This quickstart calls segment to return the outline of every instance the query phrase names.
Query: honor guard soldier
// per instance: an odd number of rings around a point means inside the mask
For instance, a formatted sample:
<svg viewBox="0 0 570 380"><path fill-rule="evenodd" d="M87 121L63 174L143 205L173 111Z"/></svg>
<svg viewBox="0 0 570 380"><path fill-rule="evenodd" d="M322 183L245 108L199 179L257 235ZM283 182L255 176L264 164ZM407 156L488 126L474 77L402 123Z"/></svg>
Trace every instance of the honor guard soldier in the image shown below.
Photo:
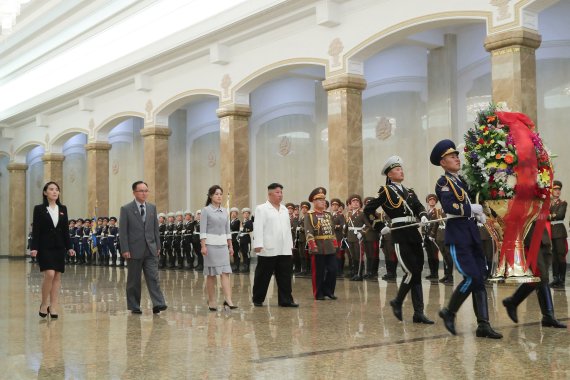
<svg viewBox="0 0 570 380"><path fill-rule="evenodd" d="M486 266L486 274L485 281L489 278L491 274L493 258L494 250L494 243L491 236L489 232L483 223L477 221L477 225L480 235L483 253L485 258Z"/></svg>
<svg viewBox="0 0 570 380"><path fill-rule="evenodd" d="M175 258L175 262L171 263L171 268L178 266L178 269L183 269L184 267L183 260L184 262L184 257L182 244L183 236L184 225L183 216L184 216L182 211L177 211L175 215L176 222L175 223L175 227L173 239L173 257Z"/></svg>
<svg viewBox="0 0 570 380"><path fill-rule="evenodd" d="M359 194L353 194L348 198L349 209L346 217L345 232L347 239L349 253L352 259L351 276L351 281L363 281L364 264L363 260L364 248L362 243L363 236L362 232L365 226L364 215L362 211L362 200Z"/></svg>
<svg viewBox="0 0 570 380"><path fill-rule="evenodd" d="M119 229L116 225L117 219L115 216L109 218L109 223L107 229L108 234L107 235L107 243L111 258L111 266L117 266L117 249L116 244L118 240L118 233Z"/></svg>
<svg viewBox="0 0 570 380"><path fill-rule="evenodd" d="M300 203L301 214L300 212L297 224L298 230L297 247L301 261L301 271L298 276L306 276L311 273L309 256L307 250L307 244L305 230L305 218L308 212L311 208L311 203L304 201Z"/></svg>
<svg viewBox="0 0 570 380"><path fill-rule="evenodd" d="M566 268L567 267L566 258L568 250L567 239L567 232L564 223L565 215L567 206L567 202L560 199L560 195L562 187L562 181L554 180L552 188L552 196L550 210L550 214L548 218L551 226L552 246L552 250L553 258L552 263L553 281L550 285L554 288L565 288Z"/></svg>
<svg viewBox="0 0 570 380"><path fill-rule="evenodd" d="M74 248L76 255L74 259L74 263L80 265L85 263L85 258L83 250L83 218L77 218L75 225L75 239L74 244L75 242Z"/></svg>
<svg viewBox="0 0 570 380"><path fill-rule="evenodd" d="M165 247L166 241L166 228L167 230L166 221L166 214L162 213L159 213L158 217L159 221L159 235L161 242L159 268L162 269L166 267L166 251Z"/></svg>
<svg viewBox="0 0 570 380"><path fill-rule="evenodd" d="M175 213L170 211L167 215L167 226L165 236L165 245L166 255L168 262L168 267L172 269L175 267L175 258L176 260L174 244L175 226Z"/></svg>
<svg viewBox="0 0 570 380"><path fill-rule="evenodd" d="M392 224L392 237L398 259L405 273L399 288L396 298L389 302L397 319L402 320L402 305L407 293L411 291L411 295L414 312L413 319L414 323L434 324L424 313L423 292L421 278L424 262L424 256L422 246L422 238L417 227L404 227L407 225L416 223L419 218L424 225L428 222L427 215L424 207L413 190L401 185L404 178L401 157L392 155L385 163L381 172L387 177L386 184L379 189L378 197L368 203L364 210L365 215L372 221L376 219L376 209L380 206L390 219ZM391 230L381 222L375 224L381 229L382 233L386 233Z"/></svg>
<svg viewBox="0 0 570 380"><path fill-rule="evenodd" d="M183 254L187 264L188 269L192 270L194 266L193 262L192 249L192 236L194 228L194 224L192 218L192 214L190 210L186 210L184 213L184 224L182 242L182 246Z"/></svg>
<svg viewBox="0 0 570 380"><path fill-rule="evenodd" d="M480 234L477 228L477 220L484 224L485 216L481 205L470 203L468 185L459 175L461 164L455 145L451 140L443 140L436 144L431 153L430 160L433 165L442 167L445 172L437 181L435 191L448 218L445 231L445 243L449 245L450 252L457 270L463 275L464 279L455 289L447 307L443 308L439 314L449 332L456 336L455 323L456 314L460 307L470 294L472 295L474 309L478 324L475 336L496 339L502 338L501 334L493 330L489 322L487 295L485 285L486 267L480 239Z"/></svg>
<svg viewBox="0 0 570 380"><path fill-rule="evenodd" d="M367 271L363 278L368 278L376 280L378 276L379 264L379 243L380 237L378 231L368 226L362 230L364 248L366 256L367 266L366 264ZM364 201L364 206L366 206L370 201L374 199L373 197L367 197ZM379 217L379 214L376 216Z"/></svg>
<svg viewBox="0 0 570 380"><path fill-rule="evenodd" d="M439 252L436 239L438 224L437 222L426 225L423 229L423 235L424 239L423 242L427 257L428 265L430 272L426 279L434 281L439 280L438 270L439 272ZM426 203L428 204L427 217L430 221L440 219L441 212L439 210L436 206L438 199L436 194L429 194L426 198Z"/></svg>
<svg viewBox="0 0 570 380"><path fill-rule="evenodd" d="M201 253L200 229L201 210L197 210L195 214L194 228L193 237L193 248L198 260L198 264L195 269L197 272L202 272L204 267L203 264L203 256Z"/></svg>
<svg viewBox="0 0 570 380"><path fill-rule="evenodd" d="M69 234L72 246L75 248L76 246L75 220L74 219L70 219L68 223L69 223ZM71 257L70 257L68 252L66 252L65 257L65 263L70 265L71 261Z"/></svg>
<svg viewBox="0 0 570 380"><path fill-rule="evenodd" d="M121 253L120 240L119 226L116 223L115 225L117 228L115 236L115 247L117 254L118 252L119 260L119 266L121 267L125 267L126 263L125 259Z"/></svg>
<svg viewBox="0 0 570 380"><path fill-rule="evenodd" d="M95 228L96 247L97 251L97 265L102 266L104 261L102 257L103 250L101 241L103 226L103 218L98 216L97 220L97 224Z"/></svg>
<svg viewBox="0 0 570 380"><path fill-rule="evenodd" d="M109 255L108 234L109 234L108 229L108 224L109 220L108 217L103 217L102 220L102 227L100 239L101 243L102 252L101 253L104 267L105 266L109 266Z"/></svg>
<svg viewBox="0 0 570 380"><path fill-rule="evenodd" d="M85 217L83 225L83 232L82 243L85 258L86 258L86 265L92 265L92 256L91 243L92 239L91 236L92 232L91 227L91 220Z"/></svg>
<svg viewBox="0 0 570 380"><path fill-rule="evenodd" d="M331 212L333 223L333 228L337 244L336 256L337 258L337 276L341 278L344 274L345 258L345 252L342 243L344 239L344 234L345 218L341 210L342 202L337 198L332 198L331 201Z"/></svg>
<svg viewBox="0 0 570 380"><path fill-rule="evenodd" d="M333 300L338 299L335 295L337 262L336 261L336 253L337 243L333 228L334 226L331 213L326 210L325 196L326 198L326 189L322 187L318 187L311 192L309 196L309 201L313 203L313 209L306 214L304 221L304 225L309 252L311 255L313 294L316 300L323 300L327 297Z"/></svg>
<svg viewBox="0 0 570 380"><path fill-rule="evenodd" d="M438 282L449 285L453 285L453 260L450 253L449 249L449 245L445 244L445 231L446 221L442 220L437 223L432 223L432 227L435 231L435 242L440 253L441 253L443 260L443 264L444 276ZM446 215L444 211L440 208L436 208L437 219L445 219ZM439 202L439 198L437 201Z"/></svg>
<svg viewBox="0 0 570 380"><path fill-rule="evenodd" d="M239 272L244 273L249 273L250 261L251 235L250 235L253 231L253 220L250 218L251 214L251 209L246 207L241 209L243 219L242 222L242 228L239 235L239 248L244 262L243 269Z"/></svg>
<svg viewBox="0 0 570 380"><path fill-rule="evenodd" d="M293 243L292 259L293 265L293 274L301 274L301 259L299 251L297 245L298 241L299 229L299 218L295 216L295 204L289 202L284 205L288 210L291 227L291 231Z"/></svg>
<svg viewBox="0 0 570 380"><path fill-rule="evenodd" d="M30 224L30 229L27 240L27 247L25 247L29 250L31 250L32 232L33 227L33 223ZM36 258L35 256L31 256L29 263L35 264L36 262Z"/></svg>
<svg viewBox="0 0 570 380"><path fill-rule="evenodd" d="M241 227L241 223L238 217L239 213L239 209L236 207L232 207L230 210L230 229L231 233L232 245L234 257L233 256L234 264L234 268L232 269L235 273L239 273L240 269L241 259L241 253L239 249L239 235Z"/></svg>
<svg viewBox="0 0 570 380"><path fill-rule="evenodd" d="M380 234L381 241L380 246L385 258L386 268L386 274L382 276L382 280L389 282L394 282L397 278L397 265L398 261L392 237L390 232L384 234ZM390 219L386 215L383 210L380 213L379 222L384 224L386 227L390 227L391 225Z"/></svg>
<svg viewBox="0 0 570 380"><path fill-rule="evenodd" d="M564 328L568 327L556 319L554 315L554 309L551 291L549 285L549 266L552 261L552 243L548 231L544 227L537 258L537 263L538 271L534 274L540 277L540 283L524 283L518 287L512 296L503 300L503 304L506 308L508 314L512 321L518 324L517 307L534 291L536 291L537 296L542 315L541 325L544 327ZM525 237L525 249L529 249L536 223L535 221Z"/></svg>

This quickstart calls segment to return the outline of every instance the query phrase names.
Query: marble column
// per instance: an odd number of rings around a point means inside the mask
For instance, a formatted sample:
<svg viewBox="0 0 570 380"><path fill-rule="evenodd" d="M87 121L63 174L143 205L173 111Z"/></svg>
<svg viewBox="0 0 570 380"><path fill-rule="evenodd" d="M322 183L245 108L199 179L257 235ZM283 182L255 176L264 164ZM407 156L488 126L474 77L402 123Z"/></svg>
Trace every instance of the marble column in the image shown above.
<svg viewBox="0 0 570 380"><path fill-rule="evenodd" d="M237 208L250 207L249 178L249 118L251 114L251 109L247 106L231 104L222 107L217 110L217 114L220 120L220 151L221 173L221 181L220 185L224 190L224 205L229 192L230 195L230 207L236 206Z"/></svg>
<svg viewBox="0 0 570 380"><path fill-rule="evenodd" d="M60 200L64 201L63 200L63 162L65 158L63 154L55 153L47 153L42 156L42 160L44 164L44 183L51 181L55 182L59 185L60 189Z"/></svg>
<svg viewBox="0 0 570 380"><path fill-rule="evenodd" d="M462 137L458 136L457 119L457 39L455 34L444 34L444 46L429 50L427 65L427 113L428 117L427 150L428 154L436 143L443 139L452 139L459 145L462 141ZM431 165L427 165L428 169L425 173L418 173L416 177L419 183L425 183L434 184L441 175L441 168Z"/></svg>
<svg viewBox="0 0 570 380"><path fill-rule="evenodd" d="M329 187L328 192L329 198L336 197L344 199L354 192L363 196L363 150L362 127L362 92L366 87L366 81L361 75L347 74L329 78L322 82L328 96L328 135L329 167Z"/></svg>
<svg viewBox="0 0 570 380"><path fill-rule="evenodd" d="M148 201L156 205L158 212L169 212L169 178L168 139L172 132L168 127L152 126L145 126L140 132L144 142L144 158L143 179L148 185L150 191Z"/></svg>
<svg viewBox="0 0 570 380"><path fill-rule="evenodd" d="M488 36L484 42L485 49L491 53L492 73L492 97L494 103L505 102L511 111L526 113L536 124L537 116L536 73L536 65L535 50L541 45L541 37L538 33L525 29L518 29Z"/></svg>
<svg viewBox="0 0 570 380"><path fill-rule="evenodd" d="M111 148L111 144L104 142L89 142L85 147L87 158L87 183L88 193L87 202L88 200L87 210L89 216L108 216L109 210L109 151Z"/></svg>
<svg viewBox="0 0 570 380"><path fill-rule="evenodd" d="M26 254L26 239L27 235L25 210L27 210L26 199L26 172L28 168L27 164L11 162L6 166L9 173L9 218L10 222L9 227L9 256L22 257Z"/></svg>

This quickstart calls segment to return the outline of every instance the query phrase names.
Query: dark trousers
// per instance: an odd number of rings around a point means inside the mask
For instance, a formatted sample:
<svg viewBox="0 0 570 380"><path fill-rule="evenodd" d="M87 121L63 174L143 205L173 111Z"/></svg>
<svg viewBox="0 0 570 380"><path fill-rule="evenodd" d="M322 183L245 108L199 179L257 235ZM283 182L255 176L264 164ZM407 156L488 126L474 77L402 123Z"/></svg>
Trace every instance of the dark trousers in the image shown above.
<svg viewBox="0 0 570 380"><path fill-rule="evenodd" d="M429 270L430 270L430 275L437 275L439 268L439 253L436 244L427 237L424 240L424 247L426 252Z"/></svg>
<svg viewBox="0 0 570 380"><path fill-rule="evenodd" d="M486 268L485 258L483 254L481 245L475 244L467 244L465 245L450 245L449 250L453 259L455 266L464 279L457 287L461 293L467 294L473 291L474 292L485 288Z"/></svg>
<svg viewBox="0 0 570 380"><path fill-rule="evenodd" d="M424 256L421 241L409 241L401 239L403 240L394 243L394 245L397 257L405 273L402 283L405 283L410 285L417 284L421 284L421 275L424 264Z"/></svg>
<svg viewBox="0 0 570 380"><path fill-rule="evenodd" d="M336 256L333 254L323 255L319 254L311 255L312 265L312 274L313 294L315 298L334 295L336 284L336 277L337 267Z"/></svg>
<svg viewBox="0 0 570 380"><path fill-rule="evenodd" d="M452 276L453 274L453 267L454 269L453 259L450 253L449 246L445 244L444 238L436 241L442 255L443 259L444 275L447 276Z"/></svg>
<svg viewBox="0 0 570 380"><path fill-rule="evenodd" d="M136 310L140 309L141 291L141 272L144 274L147 287L153 306L165 306L165 300L159 285L158 268L158 256L152 254L146 247L145 253L142 259L127 259L127 279L126 288L127 306L128 310Z"/></svg>
<svg viewBox="0 0 570 380"><path fill-rule="evenodd" d="M292 276L292 255L279 255L269 257L257 256L257 265L255 271L253 287L253 302L262 304L265 300L268 288L272 276L274 274L278 290L278 305L293 303L291 282Z"/></svg>

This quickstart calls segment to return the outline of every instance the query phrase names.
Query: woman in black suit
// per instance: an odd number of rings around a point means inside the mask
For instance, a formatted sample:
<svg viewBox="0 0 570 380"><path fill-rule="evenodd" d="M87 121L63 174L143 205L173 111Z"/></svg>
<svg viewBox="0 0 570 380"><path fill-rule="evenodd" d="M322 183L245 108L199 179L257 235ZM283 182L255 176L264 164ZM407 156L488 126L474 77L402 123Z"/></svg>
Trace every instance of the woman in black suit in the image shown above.
<svg viewBox="0 0 570 380"><path fill-rule="evenodd" d="M66 207L59 202L60 187L54 182L47 182L43 189L43 203L34 207L31 249L31 255L37 258L40 269L44 274L42 286L42 300L39 312L40 317L45 318L49 313L51 318L57 318L58 300L61 281L61 275L65 269L65 255L67 250L70 256L75 255L70 238L68 228L68 216Z"/></svg>

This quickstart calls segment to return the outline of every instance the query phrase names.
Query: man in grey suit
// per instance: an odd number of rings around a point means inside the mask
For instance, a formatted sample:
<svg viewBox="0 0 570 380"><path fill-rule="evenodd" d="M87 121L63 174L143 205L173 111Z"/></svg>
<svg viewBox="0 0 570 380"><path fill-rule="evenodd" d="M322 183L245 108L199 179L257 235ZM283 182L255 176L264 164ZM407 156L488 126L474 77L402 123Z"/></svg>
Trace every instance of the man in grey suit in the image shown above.
<svg viewBox="0 0 570 380"><path fill-rule="evenodd" d="M155 205L146 202L148 195L148 185L142 181L138 181L132 184L133 193L135 200L121 207L120 213L119 236L122 256L127 260L127 267L128 271L126 288L127 308L134 314L143 314L140 308L141 288L141 272L144 272L146 284L153 304L153 313L157 314L167 309L163 293L160 289L158 275L158 259L160 248L160 239L156 209Z"/></svg>

